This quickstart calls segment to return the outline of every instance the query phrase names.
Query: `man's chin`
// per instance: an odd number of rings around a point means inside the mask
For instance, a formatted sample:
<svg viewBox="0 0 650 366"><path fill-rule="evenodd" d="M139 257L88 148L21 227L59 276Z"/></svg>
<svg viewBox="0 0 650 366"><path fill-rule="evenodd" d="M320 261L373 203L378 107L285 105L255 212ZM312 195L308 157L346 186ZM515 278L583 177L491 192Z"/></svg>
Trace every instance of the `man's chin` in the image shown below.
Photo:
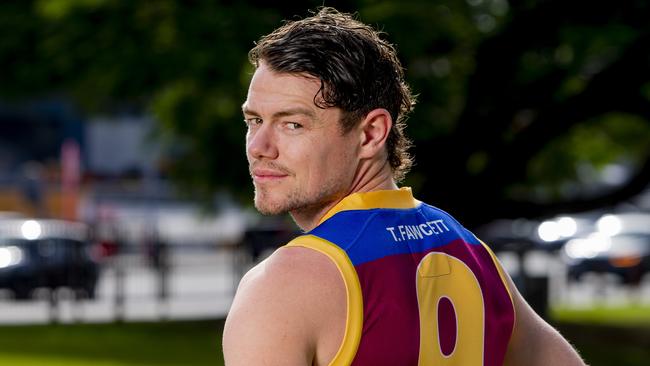
<svg viewBox="0 0 650 366"><path fill-rule="evenodd" d="M270 204L266 202L259 202L255 201L255 207L258 211L259 212L264 215L278 215L283 214L288 212L289 211L285 208L280 206L281 205L276 205Z"/></svg>

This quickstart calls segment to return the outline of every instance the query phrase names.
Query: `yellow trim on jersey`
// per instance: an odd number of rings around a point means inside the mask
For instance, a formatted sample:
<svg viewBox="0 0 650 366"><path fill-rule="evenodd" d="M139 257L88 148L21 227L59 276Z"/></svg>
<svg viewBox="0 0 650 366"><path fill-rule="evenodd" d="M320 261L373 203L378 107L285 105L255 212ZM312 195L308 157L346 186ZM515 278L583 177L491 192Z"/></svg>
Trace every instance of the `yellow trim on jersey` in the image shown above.
<svg viewBox="0 0 650 366"><path fill-rule="evenodd" d="M327 255L336 265L344 280L347 298L347 308L346 325L343 339L339 349L331 362L328 366L346 366L351 364L356 354L361 339L363 320L363 305L361 287L355 268L345 252L342 249L328 241L312 235L305 235L294 239L285 246L303 247L312 249Z"/></svg>
<svg viewBox="0 0 650 366"><path fill-rule="evenodd" d="M514 304L513 296L509 287L508 282L503 271L504 271L500 263L491 249L483 241L479 240L480 242L490 255L494 263L494 264L498 271L500 277L508 293L512 303Z"/></svg>
<svg viewBox="0 0 650 366"><path fill-rule="evenodd" d="M415 208L421 203L414 198L410 187L404 187L398 190L391 190L364 192L355 193L346 197L331 209L320 219L319 224L330 218L337 213L342 211L351 210L383 208Z"/></svg>
<svg viewBox="0 0 650 366"><path fill-rule="evenodd" d="M479 240L480 242L490 255L492 259L510 298L513 309L513 326L511 330L511 339L515 327L517 318L517 314L514 300L509 284L510 283L506 278L507 274L504 273L504 270L501 265L496 256L489 246L483 242L484 241Z"/></svg>

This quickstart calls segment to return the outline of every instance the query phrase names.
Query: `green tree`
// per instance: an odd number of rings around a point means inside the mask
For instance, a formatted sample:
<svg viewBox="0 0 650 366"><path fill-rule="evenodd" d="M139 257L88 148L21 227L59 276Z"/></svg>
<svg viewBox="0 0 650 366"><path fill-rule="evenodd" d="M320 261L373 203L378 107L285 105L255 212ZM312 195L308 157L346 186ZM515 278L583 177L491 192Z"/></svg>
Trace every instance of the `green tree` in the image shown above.
<svg viewBox="0 0 650 366"><path fill-rule="evenodd" d="M470 223L480 223L485 215L501 217L533 216L612 205L643 190L650 180L650 129L648 125L650 68L649 27L645 19L649 9L645 2L626 1L615 4L597 4L579 1L566 3L558 1L514 2L504 15L498 1L467 1L472 4L477 28L484 31L469 54L473 59L472 71L463 77L465 87L462 106L449 131L426 139L417 150L418 156L437 157L433 159L420 159L421 193L440 205L455 209ZM588 192L594 182L579 182L580 165L599 167L617 160L633 166L634 173L625 184L613 189Z"/></svg>
<svg viewBox="0 0 650 366"><path fill-rule="evenodd" d="M345 2L325 2L344 11L358 11L359 18L384 30L397 47L419 102L406 130L415 141L416 167L405 183L413 186L420 197L450 211L472 226L496 217L532 216L610 205L639 193L650 182L650 130L648 119L650 96L650 44L649 5L638 0L599 4L585 1L559 1L453 0L429 1L360 0ZM0 94L6 101L64 95L91 113L116 111L126 106L154 114L159 123L157 138L167 147L167 172L188 192L208 195L222 187L249 196L250 186L243 149L244 128L239 111L252 70L246 56L254 41L279 25L282 20L305 15L322 1L288 2L272 6L260 1L205 1L38 0L0 3ZM584 178L584 166L595 171L615 162L631 166L633 174L621 185L605 190L591 190L593 178Z"/></svg>

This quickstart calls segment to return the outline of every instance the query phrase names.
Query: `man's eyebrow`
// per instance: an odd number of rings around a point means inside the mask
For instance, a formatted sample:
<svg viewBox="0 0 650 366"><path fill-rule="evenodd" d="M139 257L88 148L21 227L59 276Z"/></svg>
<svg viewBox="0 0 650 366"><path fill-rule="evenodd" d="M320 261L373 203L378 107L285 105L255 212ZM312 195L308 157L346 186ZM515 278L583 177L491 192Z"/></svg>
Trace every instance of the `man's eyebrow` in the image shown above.
<svg viewBox="0 0 650 366"><path fill-rule="evenodd" d="M242 106L242 110L243 114L253 115L255 116L259 116L259 113L258 113L253 110L249 108L248 108L246 104L243 104Z"/></svg>
<svg viewBox="0 0 650 366"><path fill-rule="evenodd" d="M312 119L316 117L314 112L310 109L299 107L293 107L295 108L290 108L276 112L272 116L272 118L278 118L297 115L303 115L312 118ZM261 115L259 113L249 108L245 105L243 105L242 108L243 113L248 115L257 116L259 117Z"/></svg>
<svg viewBox="0 0 650 366"><path fill-rule="evenodd" d="M315 119L315 113L311 110L306 108L298 107L293 107L295 108L290 108L280 111L277 112L272 115L273 118L277 118L290 116L297 115L303 115L313 119L314 117Z"/></svg>

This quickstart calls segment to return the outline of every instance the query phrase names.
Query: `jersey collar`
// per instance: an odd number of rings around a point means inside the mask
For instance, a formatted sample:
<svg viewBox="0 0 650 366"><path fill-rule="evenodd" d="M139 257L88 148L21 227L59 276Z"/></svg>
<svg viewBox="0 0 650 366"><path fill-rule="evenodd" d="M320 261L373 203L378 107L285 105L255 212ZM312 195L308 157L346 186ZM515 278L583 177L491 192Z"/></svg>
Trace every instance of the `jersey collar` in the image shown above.
<svg viewBox="0 0 650 366"><path fill-rule="evenodd" d="M398 190L384 190L354 193L347 196L327 212L319 221L319 225L337 213L342 211L353 210L359 210L381 208L415 208L421 203L414 198L410 187L403 187Z"/></svg>

